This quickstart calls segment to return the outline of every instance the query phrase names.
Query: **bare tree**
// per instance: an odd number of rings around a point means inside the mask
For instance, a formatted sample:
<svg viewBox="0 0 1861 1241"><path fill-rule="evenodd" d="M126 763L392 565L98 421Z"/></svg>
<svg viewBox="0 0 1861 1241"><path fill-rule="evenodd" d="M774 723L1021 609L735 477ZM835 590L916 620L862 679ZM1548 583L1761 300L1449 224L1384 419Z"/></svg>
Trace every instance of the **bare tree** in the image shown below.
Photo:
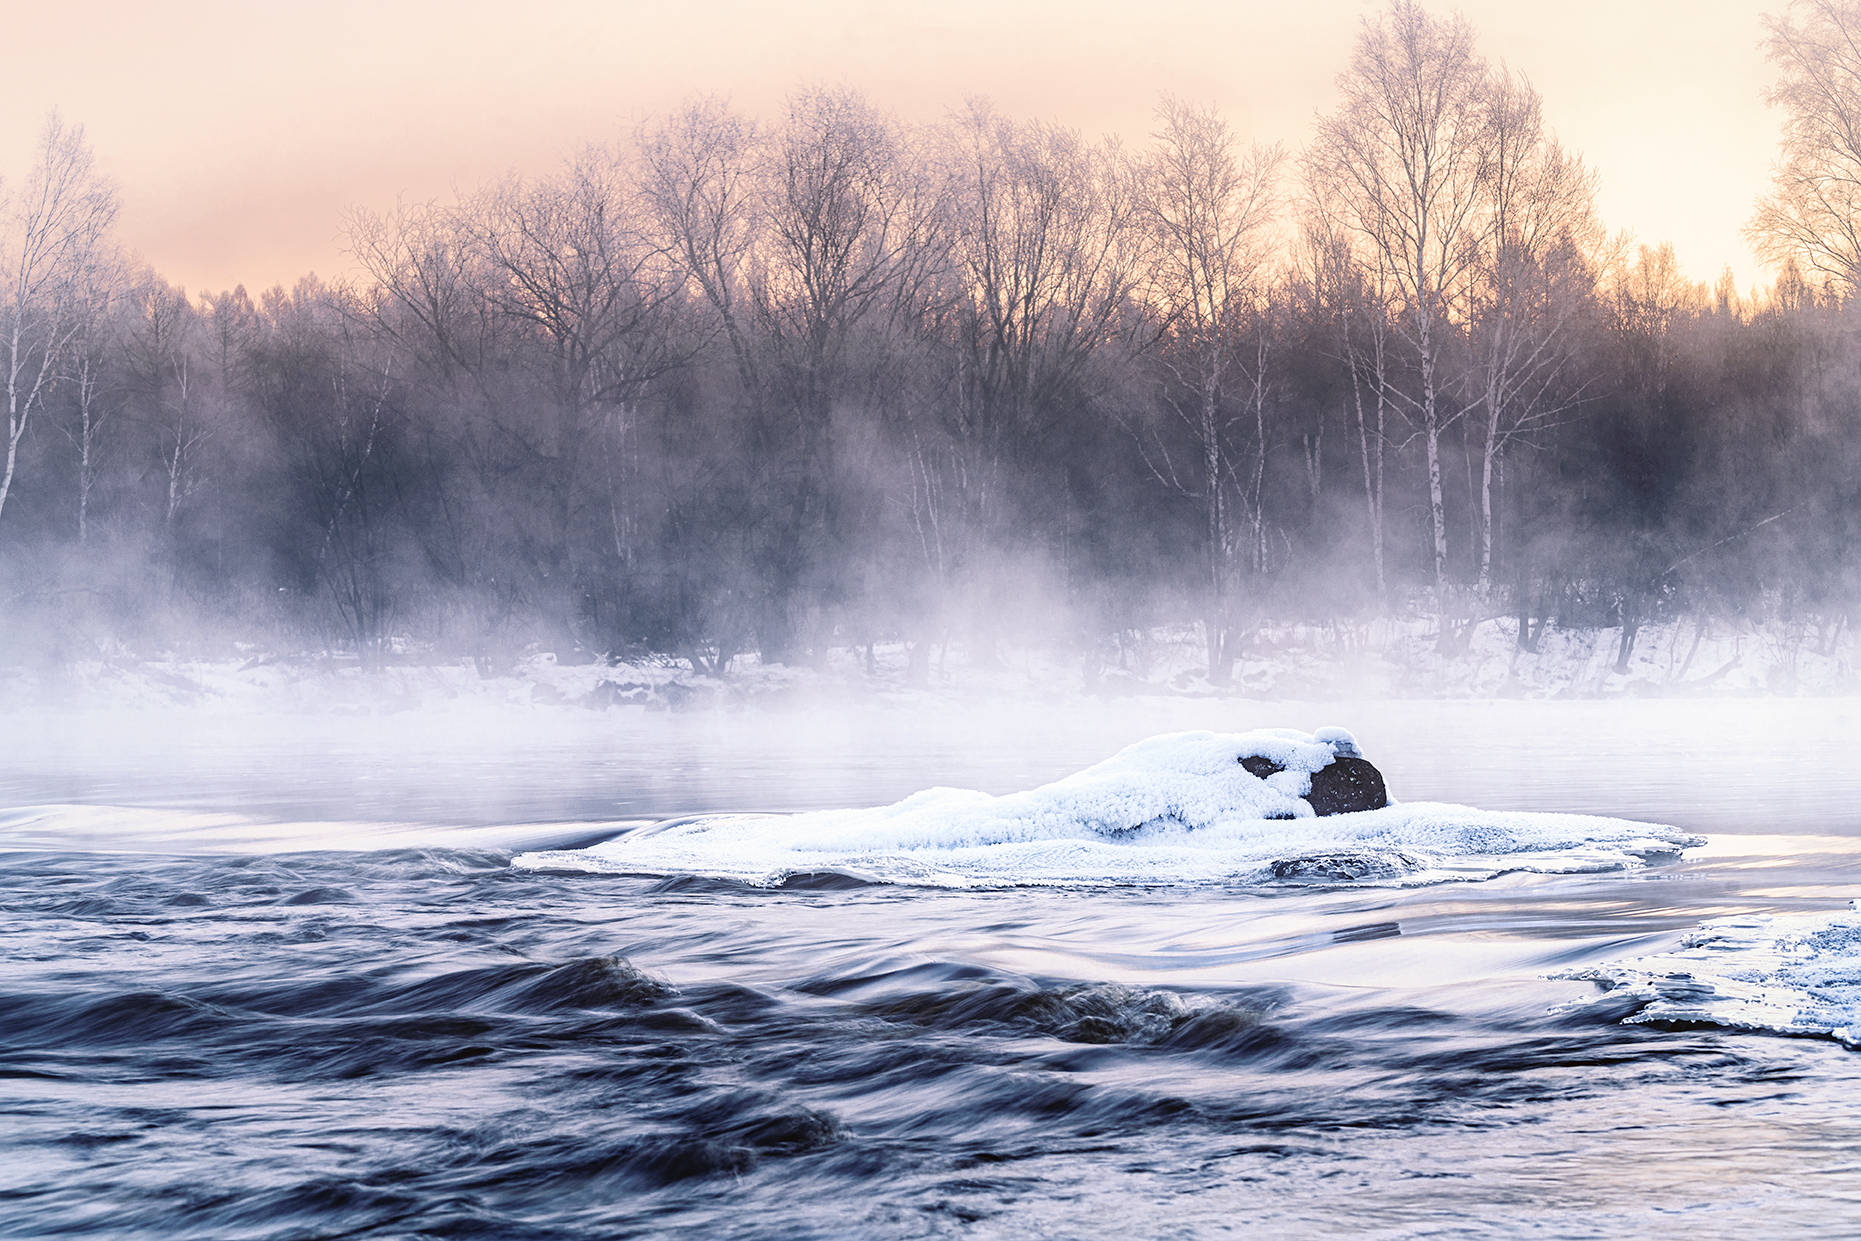
<svg viewBox="0 0 1861 1241"><path fill-rule="evenodd" d="M976 639L983 661L993 660L996 619L1008 613L1001 576L977 574L982 562L969 550L985 543L1010 552L1025 549L1051 513L1023 505L1010 484L1016 467L1031 467L1070 420L1085 417L1102 394L1091 389L1093 369L1138 343L1142 321L1137 309L1146 232L1139 224L1129 162L1113 143L1089 143L1071 130L1040 122L1017 123L975 100L944 129L941 161L950 181L951 286L955 301L941 398L929 405L938 422L921 460L943 478L916 491L943 504L940 534L957 588L981 591Z"/></svg>
<svg viewBox="0 0 1861 1241"><path fill-rule="evenodd" d="M122 379L114 364L122 344L120 322L131 287L124 256L110 248L100 247L77 284L73 307L75 327L62 367L62 379L71 393L70 416L60 425L77 454L76 515L78 542L81 548L89 544L92 500L104 454L105 432L122 408Z"/></svg>
<svg viewBox="0 0 1861 1241"><path fill-rule="evenodd" d="M1469 320L1477 393L1484 415L1480 436L1477 524L1477 590L1486 595L1493 572L1495 478L1502 455L1512 442L1542 430L1577 406L1588 387L1577 371L1576 323L1594 294L1599 269L1606 260L1603 229L1594 211L1595 176L1546 132L1539 93L1524 80L1505 73L1493 82L1490 101L1485 219L1473 278Z"/></svg>
<svg viewBox="0 0 1861 1241"><path fill-rule="evenodd" d="M752 251L760 221L758 177L764 152L759 128L713 96L694 101L636 134L645 227L680 272L687 301L705 312L692 338L697 347L722 339L734 371L737 404L754 408L762 396L764 364L755 336L750 295ZM703 604L685 602L669 639L687 654L695 671L715 674L727 667L750 621L735 574L718 574L732 583L711 592L689 591L686 599L703 597ZM672 522L681 539L697 540L700 523L678 508ZM717 539L705 550L720 551Z"/></svg>
<svg viewBox="0 0 1861 1241"><path fill-rule="evenodd" d="M323 622L343 637L365 663L375 663L388 649L392 624L403 616L413 579L399 559L403 546L402 420L399 415L392 348L358 328L368 320L348 294L307 277L288 293L276 288L262 300L263 333L254 344L254 412L264 419L276 443L274 520L288 532L293 585L319 596L326 606Z"/></svg>
<svg viewBox="0 0 1861 1241"><path fill-rule="evenodd" d="M500 411L498 428L525 458L544 506L534 553L550 592L565 601L580 598L593 567L577 562L575 528L590 506L612 535L614 557L624 567L632 558L635 483L625 470L601 469L604 449L628 443L647 386L683 361L668 325L681 285L660 249L640 226L629 157L602 148L588 148L555 175L530 182L511 180L463 206L459 228L472 250L487 306L514 326L526 346L515 358L532 366L550 398L541 411L518 406ZM573 633L580 616L572 607L562 617ZM623 450L619 465L631 464Z"/></svg>
<svg viewBox="0 0 1861 1241"><path fill-rule="evenodd" d="M554 176L527 184L511 180L471 205L465 217L468 234L485 261L488 277L486 292L494 308L541 333L549 344L549 379L570 419L561 448L570 449L581 417L588 410L625 404L672 362L660 311L672 294L659 251L638 228L630 169L621 155L599 148L588 148Z"/></svg>
<svg viewBox="0 0 1861 1241"><path fill-rule="evenodd" d="M1687 279L1681 268L1672 242L1656 246L1640 245L1632 265L1621 256L1611 265L1607 299L1617 328L1636 347L1647 374L1643 376L1656 389L1664 389L1675 363L1674 336L1676 328L1688 318L1701 312L1709 301L1705 288Z"/></svg>
<svg viewBox="0 0 1861 1241"><path fill-rule="evenodd" d="M1269 333L1257 329L1251 351L1242 342L1250 324L1258 328L1265 303L1264 278L1271 250L1275 179L1283 157L1279 147L1256 146L1242 154L1227 123L1210 107L1197 107L1167 97L1158 109L1159 126L1150 151L1139 161L1136 199L1139 215L1152 238L1149 301L1166 326L1157 356L1169 376L1163 399L1187 435L1193 460L1182 470L1161 438L1145 456L1162 482L1195 497L1201 509L1204 544L1205 633L1210 680L1225 683L1233 660L1230 603L1234 572L1232 509L1238 491L1254 525L1253 553L1257 558L1264 536L1259 500L1264 482L1266 369ZM1247 423L1252 422L1255 463L1246 485L1236 489L1238 440Z"/></svg>
<svg viewBox="0 0 1861 1241"><path fill-rule="evenodd" d="M832 578L834 571L822 561L846 555L846 519L832 504L838 452L832 425L836 406L851 403L860 370L868 373L910 322L946 265L939 181L915 162L903 130L854 92L810 90L791 97L783 123L771 134L758 182L757 238L749 284L756 334L772 367L762 376L765 437L772 456L793 462L784 481L774 486L763 554L769 596L761 618L766 658L782 658L797 639L794 596L805 576Z"/></svg>
<svg viewBox="0 0 1861 1241"><path fill-rule="evenodd" d="M1336 206L1337 219L1356 245L1373 254L1388 272L1403 305L1397 335L1415 359L1420 390L1398 395L1419 422L1425 447L1434 585L1445 596L1448 552L1440 448L1441 431L1464 411L1448 406L1445 363L1455 333L1464 321L1469 281L1478 258L1480 215L1490 173L1491 77L1464 18L1434 18L1412 0L1393 0L1385 16L1365 23L1350 67L1339 80L1345 98L1338 110L1322 118L1308 158L1313 185Z"/></svg>
<svg viewBox="0 0 1861 1241"><path fill-rule="evenodd" d="M859 94L815 89L790 98L786 121L775 136L760 199L765 242L752 292L758 315L784 364L795 373L801 410L816 435L823 431L835 373L854 334L872 318L908 311L942 265L935 237L939 224L934 183L911 165L901 134Z"/></svg>
<svg viewBox="0 0 1861 1241"><path fill-rule="evenodd" d="M956 181L952 230L962 299L960 318L962 382L951 413L955 438L967 448L963 485L971 520L991 530L1000 515L1003 466L1009 453L1036 440L1057 412L1056 399L1080 380L1097 352L1123 338L1142 268L1142 240L1130 178L1115 149L1087 144L1075 132L1039 122L1014 123L978 101L957 119L950 160Z"/></svg>
<svg viewBox="0 0 1861 1241"><path fill-rule="evenodd" d="M1323 195L1308 190L1304 246L1315 312L1328 323L1348 380L1346 421L1355 427L1366 507L1366 531L1377 596L1387 599L1385 482L1392 412L1392 319L1397 312L1391 283L1380 251L1357 254L1333 217Z"/></svg>
<svg viewBox="0 0 1861 1241"><path fill-rule="evenodd" d="M42 130L36 161L26 180L8 196L0 248L0 364L5 367L6 445L4 473L0 473L0 510L4 510L14 482L21 440L57 374L60 360L84 319L79 312L84 275L116 214L115 192L97 176L82 127L67 126L55 113Z"/></svg>
<svg viewBox="0 0 1861 1241"><path fill-rule="evenodd" d="M464 621L464 636L481 676L493 673L506 631L533 583L529 574L510 572L507 546L524 541L526 528L500 494L516 471L510 465L510 410L524 404L524 395L512 389L525 330L499 309L490 293L498 277L476 241L474 220L458 206L401 203L383 216L357 211L348 218L348 245L372 281L355 300L374 335L401 358L426 399L404 413L412 443L425 459L417 501L431 516L413 524L426 561L453 615ZM620 527L618 489L609 487L617 547L632 545Z"/></svg>
<svg viewBox="0 0 1861 1241"><path fill-rule="evenodd" d="M1760 200L1746 233L1761 256L1781 266L1791 258L1850 292L1861 292L1861 3L1856 0L1794 0L1785 16L1767 17L1765 51L1782 76L1766 97L1785 113L1781 155L1773 170L1772 192Z"/></svg>
<svg viewBox="0 0 1861 1241"><path fill-rule="evenodd" d="M183 292L151 278L135 295L135 322L131 330L129 348L156 445L157 463L163 486L161 527L172 552L177 520L183 505L199 485L198 455L215 430L202 409L202 383L197 356L199 314Z"/></svg>
<svg viewBox="0 0 1861 1241"><path fill-rule="evenodd" d="M482 388L495 362L499 335L485 289L491 283L464 213L432 203L402 204L383 216L360 210L351 212L345 225L349 248L372 282L367 308L374 330L404 349L428 374Z"/></svg>
<svg viewBox="0 0 1861 1241"><path fill-rule="evenodd" d="M685 277L714 311L716 329L726 337L745 389L755 389L758 365L746 317L746 268L756 229L755 175L757 168L759 136L755 126L716 98L695 101L658 124L642 130L636 140L641 160L641 192L649 225L660 247L679 261Z"/></svg>

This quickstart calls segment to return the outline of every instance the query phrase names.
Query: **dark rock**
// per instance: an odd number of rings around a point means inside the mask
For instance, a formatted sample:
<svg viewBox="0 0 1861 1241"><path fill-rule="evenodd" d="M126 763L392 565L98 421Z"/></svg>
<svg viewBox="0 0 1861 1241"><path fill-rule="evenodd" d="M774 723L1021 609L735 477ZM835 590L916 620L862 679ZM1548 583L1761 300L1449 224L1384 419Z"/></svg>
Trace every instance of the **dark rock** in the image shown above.
<svg viewBox="0 0 1861 1241"><path fill-rule="evenodd" d="M1394 878L1407 872L1406 859L1398 855L1383 856L1367 853L1329 853L1305 857L1276 860L1270 867L1274 880L1334 881L1349 882Z"/></svg>
<svg viewBox="0 0 1861 1241"><path fill-rule="evenodd" d="M1323 816L1384 808L1389 803L1382 774L1364 758L1340 756L1311 776L1311 787L1306 799L1317 815Z"/></svg>
<svg viewBox="0 0 1861 1241"><path fill-rule="evenodd" d="M1357 752L1354 744L1345 743L1329 765L1311 776L1310 791L1305 798L1318 816L1323 816L1383 808L1389 803L1381 773ZM1265 779L1284 770L1281 765L1263 756L1248 755L1238 761L1254 777Z"/></svg>
<svg viewBox="0 0 1861 1241"><path fill-rule="evenodd" d="M1061 1035L1068 1041L1087 1044L1108 1045L1123 1041L1124 1031L1111 1021L1101 1017L1088 1016L1081 1019Z"/></svg>

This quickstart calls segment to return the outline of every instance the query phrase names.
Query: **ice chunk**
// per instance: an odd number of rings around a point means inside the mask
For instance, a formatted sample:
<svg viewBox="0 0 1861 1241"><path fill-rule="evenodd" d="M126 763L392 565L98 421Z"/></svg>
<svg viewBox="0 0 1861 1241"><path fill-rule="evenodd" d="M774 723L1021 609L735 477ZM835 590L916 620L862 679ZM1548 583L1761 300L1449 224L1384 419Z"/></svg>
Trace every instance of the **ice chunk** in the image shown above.
<svg viewBox="0 0 1861 1241"><path fill-rule="evenodd" d="M1224 882L1419 882L1484 877L1514 869L1556 872L1620 869L1676 852L1697 840L1671 828L1591 816L1491 812L1424 802L1320 818L1304 799L1313 776L1337 756L1332 743L1291 729L1240 734L1180 733L1145 740L1090 768L1036 789L1000 796L954 789L929 789L889 806L786 815L722 815L667 823L582 850L521 854L513 864L526 868L719 877L761 884L776 884L793 875L828 872L879 882L956 887ZM1271 761L1270 775L1255 775L1243 762L1254 757ZM1349 867L1306 862L1349 857Z"/></svg>
<svg viewBox="0 0 1861 1241"><path fill-rule="evenodd" d="M1640 999L1644 1004L1625 1020L1632 1022L1691 1022L1788 1034L1830 1037L1851 1048L1861 1049L1861 900L1847 911L1729 918L1703 922L1676 950L1595 968L1568 976L1599 982L1613 996Z"/></svg>

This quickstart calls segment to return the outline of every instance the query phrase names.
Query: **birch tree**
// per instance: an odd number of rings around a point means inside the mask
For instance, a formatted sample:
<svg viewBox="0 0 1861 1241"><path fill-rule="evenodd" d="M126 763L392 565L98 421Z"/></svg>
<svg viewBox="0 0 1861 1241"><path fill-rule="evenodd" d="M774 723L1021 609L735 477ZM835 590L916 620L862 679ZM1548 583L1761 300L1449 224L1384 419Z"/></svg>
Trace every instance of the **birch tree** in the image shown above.
<svg viewBox="0 0 1861 1241"><path fill-rule="evenodd" d="M1781 74L1766 99L1785 114L1781 152L1773 171L1771 192L1760 200L1746 233L1761 256L1781 266L1792 259L1851 294L1861 291L1861 0L1796 0L1783 15L1766 18L1765 52Z"/></svg>
<svg viewBox="0 0 1861 1241"><path fill-rule="evenodd" d="M1514 442L1541 430L1576 407L1588 387L1578 372L1577 329L1580 315L1592 301L1603 253L1604 231L1595 213L1595 177L1545 130L1540 95L1524 80L1508 74L1495 78L1490 95L1485 220L1473 277L1469 316L1476 395L1481 409L1477 523L1477 591L1485 596L1491 585L1494 553L1495 483L1503 452Z"/></svg>
<svg viewBox="0 0 1861 1241"><path fill-rule="evenodd" d="M117 356L122 346L120 322L129 293L129 277L121 254L102 247L78 280L74 300L75 327L62 369L62 378L70 393L69 416L61 427L76 453L76 537L81 548L89 545L92 501L104 456L105 433L121 411L123 394Z"/></svg>
<svg viewBox="0 0 1861 1241"><path fill-rule="evenodd" d="M1346 421L1355 428L1366 510L1366 532L1377 597L1388 599L1386 495L1386 481L1393 391L1391 329L1394 307L1390 280L1380 252L1358 253L1344 235L1321 195L1308 194L1304 245L1315 312L1324 318L1348 380Z"/></svg>
<svg viewBox="0 0 1861 1241"><path fill-rule="evenodd" d="M83 278L116 214L115 192L98 176L82 127L67 126L55 113L42 129L32 170L5 198L0 241L0 366L4 367L6 427L5 463L0 475L0 513L4 510L15 480L21 442L35 413L42 407L63 356L84 320L80 312Z"/></svg>
<svg viewBox="0 0 1861 1241"><path fill-rule="evenodd" d="M151 279L136 293L129 348L153 441L162 490L160 525L172 554L182 507L200 483L199 454L215 431L203 408L203 381L198 356L199 314L183 292Z"/></svg>
<svg viewBox="0 0 1861 1241"><path fill-rule="evenodd" d="M1468 283L1478 258L1480 214L1489 173L1492 78L1464 18L1436 19L1412 0L1394 0L1383 17L1365 22L1349 69L1339 78L1344 102L1321 120L1308 158L1316 190L1336 205L1337 217L1355 245L1371 253L1388 272L1402 305L1396 335L1413 359L1418 376L1417 391L1397 393L1419 425L1425 451L1433 582L1438 596L1446 596L1448 553L1440 442L1443 430L1463 412L1452 403L1446 366L1448 351L1465 316Z"/></svg>
<svg viewBox="0 0 1861 1241"><path fill-rule="evenodd" d="M1276 147L1256 146L1242 153L1229 126L1213 109L1166 98L1158 110L1159 128L1137 171L1136 211L1151 239L1149 301L1167 326L1157 355L1169 374L1163 400L1189 438L1192 460L1180 470L1159 443L1152 469L1162 481L1194 497L1202 514L1205 637L1209 679L1224 684L1233 662L1230 598L1234 584L1233 506L1236 496L1238 438L1251 420L1257 461L1239 495L1249 506L1255 554L1263 538L1259 499L1264 480L1266 367L1269 335L1261 322L1275 205L1274 188L1283 153ZM1250 323L1257 328L1252 350L1243 348L1243 338Z"/></svg>

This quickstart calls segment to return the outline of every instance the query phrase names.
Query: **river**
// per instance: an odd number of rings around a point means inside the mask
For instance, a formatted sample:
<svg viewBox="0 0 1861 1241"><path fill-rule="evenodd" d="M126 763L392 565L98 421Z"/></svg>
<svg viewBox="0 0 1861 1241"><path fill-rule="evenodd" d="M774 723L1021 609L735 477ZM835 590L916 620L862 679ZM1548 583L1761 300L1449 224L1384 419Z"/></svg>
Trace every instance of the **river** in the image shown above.
<svg viewBox="0 0 1861 1241"><path fill-rule="evenodd" d="M1861 1205L1861 1056L1841 1043L1691 1021L1631 1024L1641 1002L1573 975L1677 948L1702 921L1759 914L1826 916L1861 896L1861 768L1848 753L1861 705L1848 700L1284 703L1143 698L1110 703L857 705L783 713L422 712L283 720L208 714L13 717L0 737L0 1237L1377 1237L1854 1236ZM1524 873L1422 885L1147 883L954 890L816 875L771 889L696 876L564 873L511 866L523 850L579 847L673 815L877 805L936 784L1005 792L1046 783L1155 732L1346 725L1401 799L1644 818L1707 838L1677 860L1589 874Z"/></svg>

